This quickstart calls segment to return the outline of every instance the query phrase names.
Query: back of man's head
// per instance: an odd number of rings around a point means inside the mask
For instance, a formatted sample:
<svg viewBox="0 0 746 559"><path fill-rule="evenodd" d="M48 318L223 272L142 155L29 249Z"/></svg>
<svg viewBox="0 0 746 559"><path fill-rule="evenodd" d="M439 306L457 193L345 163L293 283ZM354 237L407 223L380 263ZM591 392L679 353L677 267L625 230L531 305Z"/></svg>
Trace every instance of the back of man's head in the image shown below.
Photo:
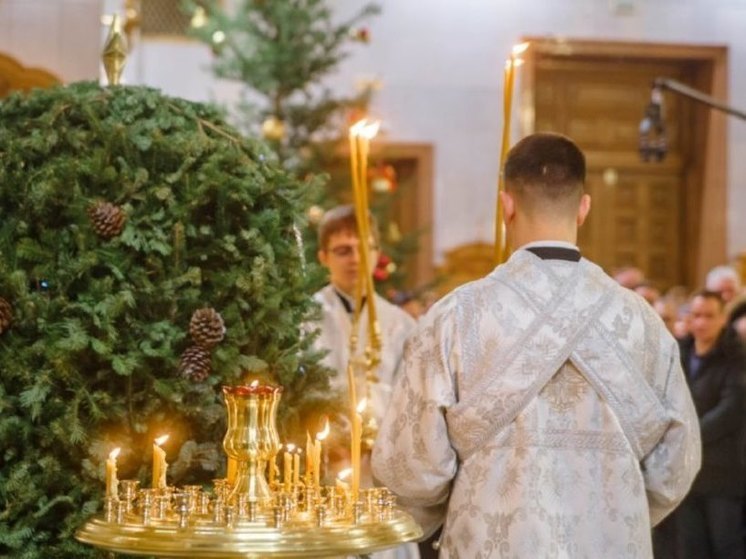
<svg viewBox="0 0 746 559"><path fill-rule="evenodd" d="M585 157L576 144L565 136L554 133L535 133L520 140L509 152L505 164L505 179L506 191L518 199L521 210L529 215L545 215L574 217L583 193L586 171Z"/></svg>

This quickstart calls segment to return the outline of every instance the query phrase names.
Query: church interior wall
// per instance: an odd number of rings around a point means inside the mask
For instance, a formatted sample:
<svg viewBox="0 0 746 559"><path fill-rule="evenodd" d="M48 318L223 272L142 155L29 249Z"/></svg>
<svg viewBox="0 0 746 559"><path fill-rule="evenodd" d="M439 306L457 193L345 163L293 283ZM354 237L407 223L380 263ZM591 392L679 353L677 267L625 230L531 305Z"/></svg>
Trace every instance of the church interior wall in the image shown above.
<svg viewBox="0 0 746 559"><path fill-rule="evenodd" d="M363 80L380 80L381 88L375 95L371 111L384 122L387 141L429 143L434 146L434 239L436 260L440 261L445 251L467 243L492 240L499 147L502 128L502 67L512 47L524 36L709 45L726 45L729 50L729 100L738 108L746 110L746 0L530 0L478 0L446 1L381 0L382 14L368 21L371 44L356 46L329 83L333 88L348 92ZM25 65L42 67L69 81L98 77L98 58L104 30L99 22L99 15L122 4L116 0L0 0L0 51L15 57ZM206 47L187 40L149 38L138 43L125 71L125 82L151 85L171 94L195 100L229 102L238 98L239 86L215 80L209 71L210 53ZM728 124L728 254L732 257L746 251L746 156L746 122L731 117ZM340 0L332 4L341 16L353 13L360 4L357 0ZM521 137L519 105L512 124L513 140Z"/></svg>

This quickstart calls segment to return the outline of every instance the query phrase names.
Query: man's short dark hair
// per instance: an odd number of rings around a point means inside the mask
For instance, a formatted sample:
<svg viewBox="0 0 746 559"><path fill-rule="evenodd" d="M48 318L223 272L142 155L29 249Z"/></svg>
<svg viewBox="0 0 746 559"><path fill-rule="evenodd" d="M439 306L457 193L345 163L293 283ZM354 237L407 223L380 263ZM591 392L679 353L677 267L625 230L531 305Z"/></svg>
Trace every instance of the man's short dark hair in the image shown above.
<svg viewBox="0 0 746 559"><path fill-rule="evenodd" d="M715 300L718 304L720 310L722 311L725 306L725 302L720 293L718 292L706 289L700 289L693 294L691 298L692 299L699 297L706 299L710 299Z"/></svg>
<svg viewBox="0 0 746 559"><path fill-rule="evenodd" d="M342 232L347 232L359 236L357 221L354 206L349 205L340 205L326 211L321 220L318 227L318 241L320 250L327 250L329 241L332 235ZM376 244L379 242L379 235L377 221L373 215L369 213L371 234Z"/></svg>
<svg viewBox="0 0 746 559"><path fill-rule="evenodd" d="M504 168L506 190L532 202L546 201L550 203L572 201L579 201L583 193L586 173L586 166L584 154L571 139L560 134L543 132L530 135L522 139L509 151Z"/></svg>

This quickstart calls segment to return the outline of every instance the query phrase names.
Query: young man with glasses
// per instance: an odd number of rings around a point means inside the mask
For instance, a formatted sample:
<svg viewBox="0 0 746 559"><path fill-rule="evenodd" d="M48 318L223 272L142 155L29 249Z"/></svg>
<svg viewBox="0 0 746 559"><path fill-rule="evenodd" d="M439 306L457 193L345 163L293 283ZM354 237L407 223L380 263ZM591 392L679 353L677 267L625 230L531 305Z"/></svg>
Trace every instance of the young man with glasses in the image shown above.
<svg viewBox="0 0 746 559"><path fill-rule="evenodd" d="M318 234L319 240L318 259L329 272L329 284L315 294L314 298L321 306L320 335L317 341L318 347L329 351L323 362L337 373L332 378L332 387L342 392L345 397L347 393L347 366L350 359L350 343L355 307L355 289L360 276L361 258L360 241L354 209L352 205L341 205L327 211L319 224ZM370 405L376 419L380 420L388 402L395 371L402 356L404 342L415 327L415 321L404 311L379 295L375 295L375 304L382 337L381 363L375 372L378 381L372 385ZM368 341L368 302L363 300L358 327L357 351L352 359L361 359ZM371 273L379 254L378 247L379 236L375 220L371 217L371 236L369 240ZM359 399L366 395L365 376L358 374L357 394Z"/></svg>

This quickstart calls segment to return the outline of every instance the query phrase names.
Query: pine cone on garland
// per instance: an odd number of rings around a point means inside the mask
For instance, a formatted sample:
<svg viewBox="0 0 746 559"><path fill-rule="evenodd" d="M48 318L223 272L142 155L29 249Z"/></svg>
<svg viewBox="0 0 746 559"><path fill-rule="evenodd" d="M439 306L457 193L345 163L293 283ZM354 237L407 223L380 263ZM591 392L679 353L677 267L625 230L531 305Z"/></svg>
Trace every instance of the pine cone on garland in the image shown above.
<svg viewBox="0 0 746 559"><path fill-rule="evenodd" d="M179 374L183 377L194 382L202 382L211 374L211 360L209 351L204 348L197 346L189 346L182 355L179 366Z"/></svg>
<svg viewBox="0 0 746 559"><path fill-rule="evenodd" d="M88 209L88 214L97 235L104 239L110 239L120 234L123 229L126 217L124 212L120 207L108 202L98 201Z"/></svg>
<svg viewBox="0 0 746 559"><path fill-rule="evenodd" d="M199 309L193 313L190 321L189 332L195 344L205 349L211 349L224 339L226 329L222 317L215 309L209 308Z"/></svg>
<svg viewBox="0 0 746 559"><path fill-rule="evenodd" d="M12 322L12 308L9 302L0 296L0 335L2 335L5 331L9 330Z"/></svg>

